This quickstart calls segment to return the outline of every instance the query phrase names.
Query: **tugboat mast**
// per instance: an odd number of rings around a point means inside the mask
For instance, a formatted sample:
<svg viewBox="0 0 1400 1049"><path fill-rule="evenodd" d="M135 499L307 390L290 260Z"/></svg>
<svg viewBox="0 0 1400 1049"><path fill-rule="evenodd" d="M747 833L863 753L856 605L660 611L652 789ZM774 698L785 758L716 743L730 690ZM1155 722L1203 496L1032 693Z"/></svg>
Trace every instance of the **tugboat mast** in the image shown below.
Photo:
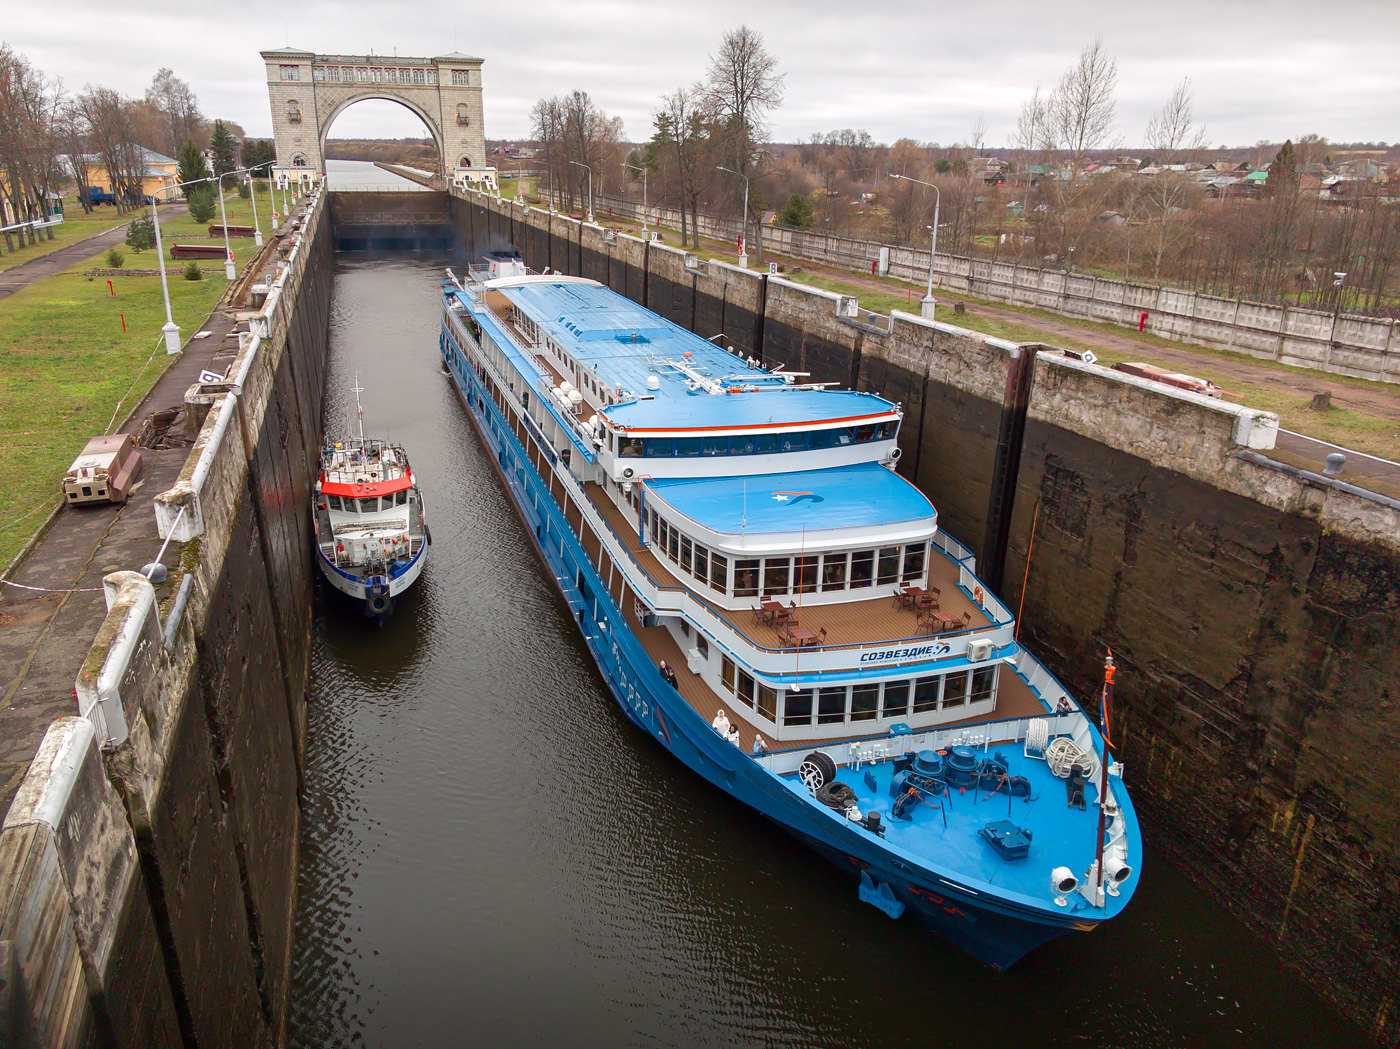
<svg viewBox="0 0 1400 1049"><path fill-rule="evenodd" d="M356 401L359 430L359 436L362 446L364 441L363 424L363 409L360 403L360 394L365 390L358 385L358 375L356 372L354 383L352 390L356 396Z"/></svg>

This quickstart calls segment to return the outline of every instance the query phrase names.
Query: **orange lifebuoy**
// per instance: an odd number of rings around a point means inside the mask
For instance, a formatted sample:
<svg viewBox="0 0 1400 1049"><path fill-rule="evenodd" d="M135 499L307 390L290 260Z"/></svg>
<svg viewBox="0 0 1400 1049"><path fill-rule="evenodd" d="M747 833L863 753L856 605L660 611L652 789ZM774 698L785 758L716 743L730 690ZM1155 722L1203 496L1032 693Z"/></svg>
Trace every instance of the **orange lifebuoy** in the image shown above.
<svg viewBox="0 0 1400 1049"><path fill-rule="evenodd" d="M974 588L973 595L976 602L980 605L984 603L984 590L979 586Z"/></svg>

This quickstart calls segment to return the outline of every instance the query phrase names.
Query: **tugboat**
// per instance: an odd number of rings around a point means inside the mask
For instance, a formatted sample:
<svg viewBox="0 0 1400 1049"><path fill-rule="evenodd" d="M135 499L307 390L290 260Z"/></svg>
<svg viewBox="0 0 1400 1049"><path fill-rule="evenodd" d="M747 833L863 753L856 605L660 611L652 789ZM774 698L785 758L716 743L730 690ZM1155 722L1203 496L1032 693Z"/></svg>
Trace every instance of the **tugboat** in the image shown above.
<svg viewBox="0 0 1400 1049"><path fill-rule="evenodd" d="M1123 913L1139 880L1142 835L1109 733L1114 668L1109 658L1095 718L1016 637L1016 617L976 574L976 557L942 528L929 498L897 472L902 407L874 393L834 388L715 345L588 278L530 273L521 259L496 252L464 282L449 271L442 285L441 356L470 419L622 712L698 775L770 819L846 871L860 899L890 918L910 914L998 971L1057 935L1090 931Z"/></svg>
<svg viewBox="0 0 1400 1049"><path fill-rule="evenodd" d="M365 437L359 396L363 391L356 376L355 388L359 435L323 448L316 490L314 525L318 565L328 582L347 597L363 603L364 614L382 623L391 613L396 599L418 579L431 538L424 514L422 498L404 449L395 443Z"/></svg>

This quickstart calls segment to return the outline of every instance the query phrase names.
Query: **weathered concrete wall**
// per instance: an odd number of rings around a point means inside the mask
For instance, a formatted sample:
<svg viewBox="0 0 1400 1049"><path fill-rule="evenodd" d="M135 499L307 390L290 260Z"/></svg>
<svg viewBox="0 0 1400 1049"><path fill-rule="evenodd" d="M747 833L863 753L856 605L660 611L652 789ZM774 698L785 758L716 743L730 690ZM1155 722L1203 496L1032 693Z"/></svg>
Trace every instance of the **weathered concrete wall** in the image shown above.
<svg viewBox="0 0 1400 1049"><path fill-rule="evenodd" d="M446 193L435 192L331 191L329 195L329 204L336 249L349 251L445 249L451 245L452 235Z"/></svg>
<svg viewBox="0 0 1400 1049"><path fill-rule="evenodd" d="M727 266L479 195L453 194L454 219L463 252L515 245L531 266L596 277L685 327L765 361L885 394L904 405L900 469L935 500L943 525L978 554L982 575L1005 574L1000 593L1012 609L1025 599L1023 635L1050 668L1082 697L1097 694L1105 647L1117 658L1119 717L1113 735L1159 840L1176 848L1224 900L1276 944L1281 959L1307 975L1387 1044L1400 1044L1389 1016L1400 950L1400 832L1393 802L1400 778L1390 757L1400 731L1396 702L1400 681L1400 509L1248 458L1271 447L1277 419L1090 366L1034 346L1019 346L907 315L872 317L847 299Z"/></svg>
<svg viewBox="0 0 1400 1049"><path fill-rule="evenodd" d="M0 941L7 941L24 984L19 1007L38 1045L271 1046L284 1042L290 975L312 588L308 507L318 457L333 242L324 197L316 198L281 262L275 287L243 338L227 382L199 392L209 410L178 483L155 500L161 533L174 541L178 598L158 609L151 584L139 573L119 572L106 577L108 613L76 684L82 718L63 719L51 732L0 832Z"/></svg>

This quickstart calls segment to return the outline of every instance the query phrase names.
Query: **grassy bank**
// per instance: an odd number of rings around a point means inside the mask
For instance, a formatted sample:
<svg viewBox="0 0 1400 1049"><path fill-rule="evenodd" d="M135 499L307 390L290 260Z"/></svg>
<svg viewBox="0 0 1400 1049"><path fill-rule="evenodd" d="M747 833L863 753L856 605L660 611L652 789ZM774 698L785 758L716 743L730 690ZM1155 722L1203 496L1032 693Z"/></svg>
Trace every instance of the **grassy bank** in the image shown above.
<svg viewBox="0 0 1400 1049"><path fill-rule="evenodd" d="M60 476L90 437L110 432L150 389L172 359L165 354L160 332L165 316L159 277L127 276L114 280L112 295L105 280L86 277L83 272L101 263L101 253L0 301L0 437L16 461L23 464L0 489L0 567L5 566L41 524L58 499ZM180 279L181 263L168 266L172 315L185 339L193 335L228 286L221 274L195 282ZM128 254L128 268L154 268L154 253ZM237 257L240 268L253 257L251 242Z"/></svg>
<svg viewBox="0 0 1400 1049"><path fill-rule="evenodd" d="M134 215L130 212L119 215L114 207L108 206L96 207L91 214L85 213L75 198L64 200L65 215L63 224L53 228L54 240L43 239L12 252L6 249L0 237L0 272L33 259L41 257L75 242L104 232L126 223Z"/></svg>

